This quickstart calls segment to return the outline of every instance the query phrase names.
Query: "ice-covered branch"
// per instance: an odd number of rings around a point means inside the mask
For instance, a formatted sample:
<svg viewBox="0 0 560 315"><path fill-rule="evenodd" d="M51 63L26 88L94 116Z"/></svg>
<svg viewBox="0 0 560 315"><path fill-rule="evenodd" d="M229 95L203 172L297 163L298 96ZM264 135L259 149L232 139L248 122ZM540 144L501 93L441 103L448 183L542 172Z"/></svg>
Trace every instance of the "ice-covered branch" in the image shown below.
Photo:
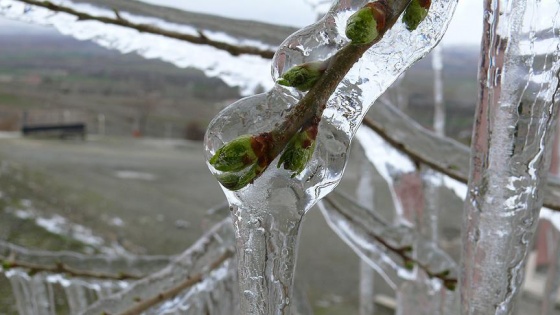
<svg viewBox="0 0 560 315"><path fill-rule="evenodd" d="M292 86L301 91L308 91L293 107L289 113L283 117L281 123L277 125L270 131L248 137L244 135L224 145L215 152L209 162L213 166L215 171L221 171L216 176L222 185L231 190L238 190L251 183L265 171L273 160L283 151L293 150L288 146L290 141L295 138L296 133L310 125L314 131L307 141L313 143L306 147L314 146L318 125L329 100L338 86L359 59L373 46L380 42L386 33L398 20L411 0L384 0L372 3L371 8L366 5L350 18L346 27L346 35L352 40L326 60L297 65L284 73L278 83L282 85ZM364 22L355 22L351 18L362 19L360 12L364 12L373 23L372 27L361 26L355 28L351 26ZM299 161L295 176L302 171L311 155L304 161ZM229 171L238 172L245 168L252 168L246 175L229 175ZM284 168L292 170L283 160L286 153L280 158L280 164L284 164ZM241 146L247 148L247 154L252 158L245 158L245 151L237 150ZM234 156L241 151L242 155Z"/></svg>
<svg viewBox="0 0 560 315"><path fill-rule="evenodd" d="M465 206L463 225L463 256L460 280L461 306L463 315L488 314L512 314L523 283L527 253L531 250L540 210L543 204L543 188L549 171L552 142L558 118L558 95L560 62L558 48L560 37L557 31L557 24L559 20L560 3L556 1L544 2L533 0L485 0L485 16L481 55L480 86L471 151L472 155L468 194ZM543 40L533 36L539 30L550 30L554 35L551 39ZM544 58L536 57L545 50ZM538 16L548 16L544 20Z"/></svg>
<svg viewBox="0 0 560 315"><path fill-rule="evenodd" d="M241 52L235 47L246 47L250 50L263 52L272 50L289 34L295 30L292 28L251 21L243 21L212 15L191 12L151 5L138 1L81 0L71 1L54 0L47 2L32 0L34 3L66 8L66 11L53 11L43 6L38 6L15 0L0 0L0 15L6 18L43 25L53 26L63 34L72 36L80 40L90 40L106 48L118 50L123 53L136 52L145 58L158 58L180 67L191 67L202 70L208 77L220 77L227 85L239 87L242 95L253 94L256 89L271 87L273 83L268 75L270 64L270 55L266 58L253 54L233 55L222 48L228 49L233 53ZM175 37L194 39L195 43L182 40ZM129 26L140 27L140 31ZM219 47L206 45L212 43ZM79 17L70 13L78 13ZM161 31L165 34L155 34Z"/></svg>
<svg viewBox="0 0 560 315"><path fill-rule="evenodd" d="M158 304L176 296L188 288L204 280L205 274L213 271L225 262L225 261L233 256L233 251L227 250L219 257L214 261L209 264L204 273L198 273L190 276L175 286L146 299L140 301L130 308L118 314L121 315L134 315L139 314Z"/></svg>
<svg viewBox="0 0 560 315"><path fill-rule="evenodd" d="M200 30L197 35L193 35L181 32L165 29L154 25L135 23L121 16L120 12L115 10L115 17L101 16L95 15L84 12L62 5L56 4L50 1L30 0L18 0L19 1L31 5L45 8L54 12L63 12L74 16L81 21L91 20L98 21L103 23L116 25L136 30L140 32L159 35L195 44L207 45L227 52L234 56L243 54L256 55L264 58L271 59L274 54L273 50L264 49L254 46L230 44L226 42L214 40L209 38Z"/></svg>
<svg viewBox="0 0 560 315"><path fill-rule="evenodd" d="M228 106L209 125L205 139L207 158L213 172L221 183L231 206L237 240L241 311L245 314L289 314L288 306L291 294L299 228L303 215L321 198L330 192L340 181L348 154L350 142L369 106L407 67L426 54L442 37L457 1L436 0L428 13L424 0L415 11L419 16L406 14L401 24L401 14L412 1L406 0L373 1L336 1L327 15L316 23L288 37L278 50L273 61L273 77L278 84L268 92L243 99ZM402 54L393 54L396 49Z"/></svg>
<svg viewBox="0 0 560 315"><path fill-rule="evenodd" d="M452 259L441 250L435 250L426 240L418 241L419 237L413 228L402 225L392 225L384 221L372 211L364 208L343 195L335 191L324 199L319 205L325 217L333 229L359 254L377 269L388 281L394 287L402 281L401 277L412 279L411 271L415 266L422 270L431 278L439 279L448 289L454 289L457 282L456 275L456 266ZM411 253L413 246L419 246L420 256L414 257Z"/></svg>
<svg viewBox="0 0 560 315"><path fill-rule="evenodd" d="M186 281L196 274L203 273L212 263L217 261L223 256L225 252L231 251L234 246L233 236L233 232L230 219L226 219L219 223L215 226L192 246L183 253L175 258L167 267L140 280L133 283L124 290L104 299L98 301L81 314L86 315L96 315L104 313L115 314L126 311L131 305L135 305L139 301L146 301L155 297L162 292L166 292Z"/></svg>
<svg viewBox="0 0 560 315"><path fill-rule="evenodd" d="M117 279L121 273L141 277L164 267L173 259L169 256L119 256L97 255L85 255L73 252L65 251L56 252L41 250L32 250L3 241L0 241L0 256L9 264L15 264L24 268L39 270L43 270L54 269L62 267L65 271L71 271L77 274L88 273L92 275L114 275Z"/></svg>
<svg viewBox="0 0 560 315"><path fill-rule="evenodd" d="M371 240L380 244L389 252L400 258L401 262L395 262L405 269L412 269L416 266L425 272L431 278L436 278L441 280L448 289L454 290L457 283L457 279L449 275L455 270L432 270L433 266L428 265L434 262L421 261L412 255L413 244L403 244L397 245L391 243L396 235L407 235L406 229L412 235L412 230L403 226L397 226L392 228L388 226L384 228L384 235L378 234L381 225L389 225L372 215L372 219L376 224L369 224L362 220L364 215L368 210L362 209L356 210L362 206L356 204L350 199L339 193L333 191L332 195L325 197L322 208L325 209L323 213L327 214L332 210L336 211L337 215L344 220L346 225L362 231ZM332 219L332 214L326 215L327 219ZM341 206L342 202L346 206Z"/></svg>
<svg viewBox="0 0 560 315"><path fill-rule="evenodd" d="M440 137L426 129L395 107L378 100L373 107L375 115L366 116L363 121L364 125L372 129L386 141L415 161L427 165L433 169L466 184L468 179L470 151L468 147L448 137ZM548 208L560 212L560 178L553 176L549 176L548 181L544 189L544 205Z"/></svg>
<svg viewBox="0 0 560 315"><path fill-rule="evenodd" d="M61 274L65 274L72 277L92 278L106 280L133 280L141 278L141 275L131 274L126 272L122 272L117 274L105 273L86 270L75 269L67 266L61 263L54 265L42 265L34 263L24 262L5 258L0 256L0 263L4 271L14 268L19 268L26 269L31 274L39 272L47 272Z"/></svg>

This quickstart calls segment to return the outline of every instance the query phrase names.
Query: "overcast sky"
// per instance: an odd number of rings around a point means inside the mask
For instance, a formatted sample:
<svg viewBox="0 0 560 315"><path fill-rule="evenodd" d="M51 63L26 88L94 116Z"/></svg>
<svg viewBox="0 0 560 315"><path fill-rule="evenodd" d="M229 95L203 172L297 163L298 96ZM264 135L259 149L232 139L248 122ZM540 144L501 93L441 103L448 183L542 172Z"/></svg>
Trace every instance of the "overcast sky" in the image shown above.
<svg viewBox="0 0 560 315"><path fill-rule="evenodd" d="M180 8L186 10L207 13L241 19L253 19L271 23L298 26L304 26L312 23L316 17L311 8L304 0L206 0L202 1L198 0L179 1L175 0L141 0L146 2ZM443 41L446 45L469 44L479 45L482 28L482 1L459 1L459 3L455 16ZM48 30L44 27L30 26L0 18L0 33L12 32L34 32Z"/></svg>

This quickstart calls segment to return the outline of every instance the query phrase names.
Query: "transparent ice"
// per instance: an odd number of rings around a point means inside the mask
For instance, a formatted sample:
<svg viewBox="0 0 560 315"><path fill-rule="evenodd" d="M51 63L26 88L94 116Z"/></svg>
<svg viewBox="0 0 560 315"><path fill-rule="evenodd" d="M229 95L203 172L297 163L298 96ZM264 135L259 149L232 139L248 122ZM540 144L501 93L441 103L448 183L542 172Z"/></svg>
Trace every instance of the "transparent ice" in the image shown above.
<svg viewBox="0 0 560 315"><path fill-rule="evenodd" d="M41 272L30 276L26 271L16 269L12 269L5 272L6 277L8 278L11 284L19 315L52 315L59 314L63 309L67 309L70 314L77 314L95 301L108 295L119 291L128 286L128 281L101 280L73 278ZM64 300L64 304L59 302Z"/></svg>
<svg viewBox="0 0 560 315"><path fill-rule="evenodd" d="M461 281L461 294L462 314L513 314L524 276L526 256L531 248L543 199L542 189L546 180L550 162L551 145L557 121L558 104L555 95L558 88L558 72L560 68L558 49L560 42L558 30L560 3L556 1L487 0L485 4L484 32L480 73L481 85L472 145L472 156L468 195L465 206L463 232L463 253Z"/></svg>
<svg viewBox="0 0 560 315"><path fill-rule="evenodd" d="M456 279L457 273L457 264L437 244L437 215L440 209L430 206L438 195L433 192L445 185L443 181L438 181L431 170L423 168L418 172L409 158L392 147L368 128L362 127L357 134L364 156L358 156L357 160L368 161L384 179L388 189L392 192L392 209L401 210L393 212L389 209L372 209L355 205L349 206L352 202L344 199L341 195L334 193L324 199L319 204L332 228L362 257L366 259L393 288L397 295L397 314L451 314L457 311L457 300L455 294L445 289L437 279L431 278L420 268L410 270L404 266L403 258L398 256L381 240L385 240L391 246L395 248L411 247L410 257L416 259L425 266L429 266L431 272L451 271ZM359 184L360 195L367 195L363 190L370 191L370 196L376 196L374 185L362 185L363 178ZM460 203L454 205L460 207Z"/></svg>
<svg viewBox="0 0 560 315"><path fill-rule="evenodd" d="M360 259L359 280L359 315L374 315L376 310L375 299L375 273L373 268L369 265L367 261ZM363 207L373 212L375 205L375 193L372 184L374 174L368 159L361 160L360 171L360 176L356 192L357 202Z"/></svg>
<svg viewBox="0 0 560 315"><path fill-rule="evenodd" d="M556 303L557 305L560 282L560 214L544 207L540 214L540 221L547 221L551 223L551 228L546 230L547 257L549 262L545 285L543 289L543 295L540 315L551 315L555 313Z"/></svg>
<svg viewBox="0 0 560 315"><path fill-rule="evenodd" d="M246 314L289 314L289 307L300 224L303 216L316 202L335 188L343 174L350 142L372 102L404 71L415 61L427 54L441 38L451 17L457 1L442 0L433 2L427 18L415 32L409 32L400 21L359 60L345 77L329 100L319 127L317 145L312 159L302 173L292 179L289 171L274 168L275 162L252 184L236 192L223 189L230 203L236 232L240 289L241 311ZM303 96L299 91L281 86L275 86L270 92L249 97L234 103L221 112L209 125L205 141L208 160L224 144L242 135L249 134L255 135L272 130ZM368 2L364 1L336 1L324 18L312 25L304 28L287 38L277 51L273 60L272 75L274 80L293 66L312 61L326 60L349 42L344 33L347 17Z"/></svg>
<svg viewBox="0 0 560 315"><path fill-rule="evenodd" d="M45 265L49 266L59 262L70 268L95 272L104 272L114 274L125 272L145 277L138 281L104 280L46 272L31 274L26 270L15 268L3 271L11 284L19 315L51 315L58 314L66 309L72 314L100 314L104 312L112 314L119 314L127 310L139 300L143 300L157 295L175 286L186 278L198 273L206 272L209 265L225 251L232 251L234 238L230 219L226 219L219 223L182 254L175 257L154 256L138 257L115 257L100 255L91 257L69 252L52 252L27 250L11 244L3 243L0 252L1 257L17 257L18 261ZM233 259L230 258L201 282L183 292L174 298L147 310L145 314L204 314L231 315L236 309L236 275Z"/></svg>
<svg viewBox="0 0 560 315"><path fill-rule="evenodd" d="M175 257L171 263L163 269L135 282L124 290L96 302L80 314L87 315L97 315L104 312L111 314L119 314L134 305L136 300L143 300L157 295L175 286L194 274L207 271L208 266L227 250L233 250L233 232L230 220L223 220L211 229L193 245L179 256ZM170 312L164 314L173 314L179 309L189 309L194 310L190 314L199 314L209 307L222 311L211 314L230 314L231 308L226 307L232 305L235 291L231 291L232 274L230 263L226 263L219 268L213 271L210 277L204 279L204 281L182 292L179 296L156 307L157 311L149 314L162 314L160 312ZM223 305L213 305L216 299L223 299ZM193 312L198 309L199 313Z"/></svg>

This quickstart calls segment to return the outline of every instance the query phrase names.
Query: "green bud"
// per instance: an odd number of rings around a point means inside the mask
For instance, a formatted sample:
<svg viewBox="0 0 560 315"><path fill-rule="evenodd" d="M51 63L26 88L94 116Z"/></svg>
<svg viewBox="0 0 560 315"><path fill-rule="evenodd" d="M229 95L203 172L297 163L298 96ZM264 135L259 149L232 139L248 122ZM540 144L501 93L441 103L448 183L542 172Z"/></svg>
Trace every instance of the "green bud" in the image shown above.
<svg viewBox="0 0 560 315"><path fill-rule="evenodd" d="M3 270L6 270L4 271L11 269L13 267L13 263L7 260L3 260L1 265Z"/></svg>
<svg viewBox="0 0 560 315"><path fill-rule="evenodd" d="M441 278L447 278L445 277L449 276L450 272L450 270L445 270L441 272L440 272L434 275Z"/></svg>
<svg viewBox="0 0 560 315"><path fill-rule="evenodd" d="M295 66L290 69L282 75L282 77L276 82L281 85L293 87L301 91L307 91L313 87L319 79L324 72L325 68L325 63L321 61L319 62L313 62Z"/></svg>
<svg viewBox="0 0 560 315"><path fill-rule="evenodd" d="M252 144L252 136L248 135L243 135L227 143L223 146L210 158L209 162L216 170L227 172L237 172L256 162L257 158L251 144Z"/></svg>
<svg viewBox="0 0 560 315"><path fill-rule="evenodd" d="M404 252L411 252L413 250L413 246L412 245L408 245L403 247L400 249Z"/></svg>
<svg viewBox="0 0 560 315"><path fill-rule="evenodd" d="M351 39L353 44L369 44L378 38L382 32L386 31L386 21L388 13L390 10L383 1L377 1L372 3L367 4L362 8L356 12L348 19L346 27L346 36Z"/></svg>
<svg viewBox="0 0 560 315"><path fill-rule="evenodd" d="M422 21L426 18L431 2L430 0L412 0L408 7L406 9L403 16L403 22L405 23L408 30L411 31L415 30Z"/></svg>
<svg viewBox="0 0 560 315"><path fill-rule="evenodd" d="M374 17L372 10L368 7L364 7L356 12L348 19L346 27L346 36L351 40L353 44L366 44L370 43L378 37L379 33L377 29L377 22Z"/></svg>
<svg viewBox="0 0 560 315"><path fill-rule="evenodd" d="M414 261L408 259L404 261L404 267L408 270L413 270L413 269L415 265Z"/></svg>
<svg viewBox="0 0 560 315"><path fill-rule="evenodd" d="M279 160L277 167L279 168L283 165L284 169L293 171L292 177L294 177L303 171L306 165L311 158L316 145L317 125L315 124L295 134L289 142Z"/></svg>
<svg viewBox="0 0 560 315"><path fill-rule="evenodd" d="M448 290L453 291L456 289L457 281L454 279L444 280L443 284Z"/></svg>
<svg viewBox="0 0 560 315"><path fill-rule="evenodd" d="M254 181L254 180L261 172L261 168L255 163L252 167L245 171L239 174L233 173L225 173L217 176L218 181L226 188L233 191L236 191L241 189Z"/></svg>

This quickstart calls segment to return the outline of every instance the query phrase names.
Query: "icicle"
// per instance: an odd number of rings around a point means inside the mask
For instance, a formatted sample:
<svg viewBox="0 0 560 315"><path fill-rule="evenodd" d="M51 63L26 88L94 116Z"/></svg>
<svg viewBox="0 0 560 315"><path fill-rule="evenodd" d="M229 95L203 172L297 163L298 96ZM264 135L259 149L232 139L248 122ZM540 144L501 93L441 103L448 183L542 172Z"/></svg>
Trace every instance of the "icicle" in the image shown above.
<svg viewBox="0 0 560 315"><path fill-rule="evenodd" d="M86 309L89 304L87 297L87 289L79 280L73 279L68 280L68 285L64 286L64 290L66 294L66 298L68 305L71 314L78 314L82 311Z"/></svg>
<svg viewBox="0 0 560 315"><path fill-rule="evenodd" d="M369 264L363 260L360 260L360 269L359 286L360 298L359 315L375 315L375 289L374 285L375 273ZM358 202L365 208L373 211L374 205L374 195L375 193L372 181L373 177L371 165L367 159L362 159L361 164L360 177L356 193Z"/></svg>
<svg viewBox="0 0 560 315"><path fill-rule="evenodd" d="M558 46L560 42L557 32L560 3L556 1L486 0L485 6L484 32L480 74L481 81L475 128L472 144L472 164L469 185L469 194L465 206L463 232L463 253L461 283L462 314L512 314L524 276L525 260L530 249L543 200L543 189L550 161L551 143L557 121L558 104L555 97L558 86ZM534 35L542 31L550 34L549 38L541 40ZM557 14L551 19L551 13Z"/></svg>
<svg viewBox="0 0 560 315"><path fill-rule="evenodd" d="M34 297L31 290L30 279L28 275L20 270L13 269L6 272L6 277L9 279L17 305L18 313L21 315L32 315L36 314L35 302Z"/></svg>
<svg viewBox="0 0 560 315"><path fill-rule="evenodd" d="M547 240L547 244L549 248L548 253L548 261L549 265L543 295L541 307L541 315L552 315L555 313L555 309L558 299L558 290L560 286L560 232L553 223L550 232L550 236ZM557 212L551 215L555 220L560 221L560 216Z"/></svg>
<svg viewBox="0 0 560 315"><path fill-rule="evenodd" d="M360 277L359 282L360 296L359 315L374 315L376 310L375 299L375 274L374 269L365 261L360 259Z"/></svg>
<svg viewBox="0 0 560 315"><path fill-rule="evenodd" d="M438 44L432 51L432 66L434 74L434 115L433 124L434 130L438 135L443 136L445 135L445 106L443 98L443 84L442 77L443 61L442 46Z"/></svg>
<svg viewBox="0 0 560 315"><path fill-rule="evenodd" d="M56 315L55 308L54 299L51 284L45 280L46 276L41 273L31 276L30 282L32 289L33 294L32 295L36 305L37 314L46 315Z"/></svg>

